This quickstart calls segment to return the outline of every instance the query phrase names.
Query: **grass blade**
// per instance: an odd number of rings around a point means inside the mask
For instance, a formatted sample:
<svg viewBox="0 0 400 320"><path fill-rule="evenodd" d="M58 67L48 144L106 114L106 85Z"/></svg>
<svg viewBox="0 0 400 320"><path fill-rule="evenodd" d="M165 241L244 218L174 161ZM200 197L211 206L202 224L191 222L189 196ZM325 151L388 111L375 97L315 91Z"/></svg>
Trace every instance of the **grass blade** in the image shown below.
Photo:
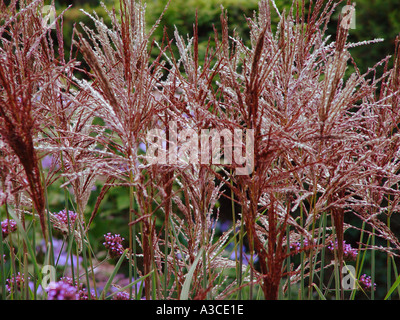
<svg viewBox="0 0 400 320"><path fill-rule="evenodd" d="M114 278L119 270L121 265L125 258L128 249L126 249L121 256L118 261L114 269L112 274L110 276L101 294L101 299L104 299L107 291L111 285L112 282Z"/></svg>
<svg viewBox="0 0 400 320"><path fill-rule="evenodd" d="M21 234L25 242L28 251L31 257L35 273L38 277L38 283L42 282L41 281L41 276L42 274L40 270L36 260L36 256L32 247L29 239L28 236L25 231L19 218L10 210L9 213L16 223L20 234Z"/></svg>
<svg viewBox="0 0 400 320"><path fill-rule="evenodd" d="M326 300L325 296L323 294L319 288L315 283L312 283L312 285L315 289L319 296L321 300Z"/></svg>
<svg viewBox="0 0 400 320"><path fill-rule="evenodd" d="M391 287L385 297L384 300L387 300L391 295L398 286L399 288L400 282L400 276L398 276L396 280Z"/></svg>
<svg viewBox="0 0 400 320"><path fill-rule="evenodd" d="M120 292L124 291L131 288L133 286L141 282L143 283L143 280L149 276L153 274L154 270L151 270L148 274L128 284L127 286L123 287L117 291L112 293L105 298L108 299ZM139 292L140 293L141 293L140 289Z"/></svg>
<svg viewBox="0 0 400 320"><path fill-rule="evenodd" d="M198 254L189 270L189 271L186 276L182 289L182 291L180 297L181 300L188 300L190 287L192 280L193 274L199 261L202 256L204 249L205 248L201 248L198 253Z"/></svg>

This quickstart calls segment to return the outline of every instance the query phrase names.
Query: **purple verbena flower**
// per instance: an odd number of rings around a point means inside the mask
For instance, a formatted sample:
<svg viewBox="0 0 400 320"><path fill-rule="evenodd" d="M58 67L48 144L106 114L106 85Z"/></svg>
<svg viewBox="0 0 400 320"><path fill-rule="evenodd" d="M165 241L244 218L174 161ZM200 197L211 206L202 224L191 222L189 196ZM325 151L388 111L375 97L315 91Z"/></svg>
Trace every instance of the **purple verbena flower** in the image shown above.
<svg viewBox="0 0 400 320"><path fill-rule="evenodd" d="M81 300L89 300L89 293L86 288L85 288L78 290L78 299ZM93 290L91 290L90 295L90 299L92 300L96 300L96 296Z"/></svg>
<svg viewBox="0 0 400 320"><path fill-rule="evenodd" d="M358 251L349 244L347 244L344 240L343 243L343 259L347 261L354 261L357 257ZM336 248L337 251L338 245L337 239L334 244L331 241L329 245L328 244L328 249L333 252Z"/></svg>
<svg viewBox="0 0 400 320"><path fill-rule="evenodd" d="M290 244L290 249L291 249L296 253L300 252L301 247L301 243L299 242L297 242L293 244Z"/></svg>
<svg viewBox="0 0 400 320"><path fill-rule="evenodd" d="M74 228L74 227L78 218L78 214L74 211L68 210L68 212L64 209L53 215L56 217L56 221L54 223L54 228L60 230L63 234L67 234L75 229ZM68 224L69 221L69 226Z"/></svg>
<svg viewBox="0 0 400 320"><path fill-rule="evenodd" d="M223 222L218 221L216 226L218 227L221 232L225 232L228 231L232 224L232 222L228 220Z"/></svg>
<svg viewBox="0 0 400 320"><path fill-rule="evenodd" d="M54 282L50 283L50 284L46 290L48 291L48 300L89 300L89 294L91 300L95 300L96 296L92 290L90 294L81 282L78 286L77 280L73 281L73 279L69 277L62 277L58 282Z"/></svg>
<svg viewBox="0 0 400 320"><path fill-rule="evenodd" d="M249 261L251 260L251 256L250 254L245 252L246 249L244 245L242 247L242 261L244 265L248 265ZM231 256L230 254L229 259L234 260L237 258L238 259L239 259L240 253L239 248L235 254L235 251L232 251ZM255 254L253 254L253 263L257 262L258 260L258 256ZM228 247L232 248L232 245L228 245Z"/></svg>
<svg viewBox="0 0 400 320"><path fill-rule="evenodd" d="M130 296L129 293L125 292L123 292L121 291L114 295L113 301L114 300L130 300L129 297Z"/></svg>
<svg viewBox="0 0 400 320"><path fill-rule="evenodd" d="M5 220L1 222L2 234L3 239L4 239L11 233L17 230L17 225L15 221L11 219L5 219Z"/></svg>
<svg viewBox="0 0 400 320"><path fill-rule="evenodd" d="M77 288L71 284L63 280L61 280L57 282L51 282L47 288L46 289L46 290L48 294L48 300L77 300L79 297L77 290Z"/></svg>
<svg viewBox="0 0 400 320"><path fill-rule="evenodd" d="M52 163L53 159L52 155L46 155L46 156L42 158L42 161L41 159L43 169L49 169Z"/></svg>
<svg viewBox="0 0 400 320"><path fill-rule="evenodd" d="M297 242L293 244L290 244L290 250L291 248L294 252L295 253L299 253L301 250L302 248L304 251L308 251L311 247L310 241L307 238L303 239L303 246L301 242ZM315 239L314 242L315 244Z"/></svg>
<svg viewBox="0 0 400 320"><path fill-rule="evenodd" d="M105 241L103 244L108 250L109 253L112 258L116 257L120 257L123 254L124 248L122 245L123 238L118 234L112 235L114 234L108 233L107 234L103 236L105 237Z"/></svg>
<svg viewBox="0 0 400 320"><path fill-rule="evenodd" d="M376 283L373 283L372 285L372 280L370 276L367 276L366 274L362 274L358 282L362 289L366 291L376 290Z"/></svg>
<svg viewBox="0 0 400 320"><path fill-rule="evenodd" d="M64 282L80 290L83 288L83 283L79 283L79 287L77 282L75 279L75 282L72 278L68 277L63 277L59 279L61 280L60 281Z"/></svg>
<svg viewBox="0 0 400 320"><path fill-rule="evenodd" d="M69 218L70 226L73 226L76 220L77 216L78 215L74 212L70 210L67 212L65 209L61 211L55 214L55 215L61 223L62 223L66 226L68 226L68 220Z"/></svg>
<svg viewBox="0 0 400 320"><path fill-rule="evenodd" d="M7 290L8 291L10 292L13 288L20 291L25 281L24 274L20 274L20 272L18 272L17 275L10 277L12 278L6 279L6 283L5 286Z"/></svg>

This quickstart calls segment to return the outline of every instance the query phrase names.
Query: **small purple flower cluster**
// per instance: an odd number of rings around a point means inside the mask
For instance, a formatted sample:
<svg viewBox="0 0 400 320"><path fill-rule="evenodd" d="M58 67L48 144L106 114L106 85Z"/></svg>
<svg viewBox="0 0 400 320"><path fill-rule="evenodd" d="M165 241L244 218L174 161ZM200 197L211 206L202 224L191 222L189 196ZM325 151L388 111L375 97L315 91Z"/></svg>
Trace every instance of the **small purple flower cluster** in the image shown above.
<svg viewBox="0 0 400 320"><path fill-rule="evenodd" d="M370 276L367 276L366 274L362 274L358 282L362 289L366 291L376 290L376 283L373 283L372 285L372 280Z"/></svg>
<svg viewBox="0 0 400 320"><path fill-rule="evenodd" d="M54 222L54 228L59 231L64 235L70 234L69 233L69 232L73 232L76 228L77 218L79 222L77 213L73 211L69 210L68 211L64 209L53 215L58 219ZM69 225L68 223L69 220Z"/></svg>
<svg viewBox="0 0 400 320"><path fill-rule="evenodd" d="M346 243L347 242L343 241L343 259L347 261L352 261L356 260L358 252L357 249L351 247L351 245ZM338 244L337 239L334 244L331 241L327 248L332 252L336 249L338 248Z"/></svg>
<svg viewBox="0 0 400 320"><path fill-rule="evenodd" d="M25 281L25 278L23 273L22 275L19 271L17 274L17 275L10 277L12 278L6 279L5 287L9 293L13 288L20 291Z"/></svg>
<svg viewBox="0 0 400 320"><path fill-rule="evenodd" d="M17 230L17 225L15 221L11 219L7 219L1 222L2 234L3 239L4 239L11 233Z"/></svg>
<svg viewBox="0 0 400 320"><path fill-rule="evenodd" d="M290 244L290 249L294 251L294 253L299 253L301 251L302 247L302 246L301 242L297 242L293 244ZM311 246L311 242L307 239L304 239L303 242L303 249L304 251L308 251L309 250Z"/></svg>
<svg viewBox="0 0 400 320"><path fill-rule="evenodd" d="M68 212L64 209L57 213L55 215L61 223L62 223L66 226L68 226L68 219L69 217L70 226L73 226L76 220L77 216L77 214L76 213L70 210Z"/></svg>
<svg viewBox="0 0 400 320"><path fill-rule="evenodd" d="M252 260L254 263L258 261L258 257L257 254L253 254L253 256L251 256L251 254L246 252L246 248L245 245L242 245L242 252L241 250L242 256L242 261L243 265L248 265L252 257ZM232 260L240 259L240 250L238 247L236 251L234 249L234 244L230 243L227 247L227 251L231 252L229 259ZM181 260L181 255L179 252L178 255L177 255Z"/></svg>
<svg viewBox="0 0 400 320"><path fill-rule="evenodd" d="M67 282L61 280L57 282L51 282L49 285L46 289L46 290L48 294L48 300L77 300L79 296L76 287Z"/></svg>
<svg viewBox="0 0 400 320"><path fill-rule="evenodd" d="M71 278L67 277L62 277L58 282L54 282L50 283L46 290L48 294L48 300L88 300L89 296L88 292L81 283L79 286ZM93 301L97 298L92 292L90 297Z"/></svg>
<svg viewBox="0 0 400 320"><path fill-rule="evenodd" d="M87 289L83 288L84 289L80 289L78 293L79 295L79 300L89 300L89 291L88 293ZM92 300L96 300L96 296L93 291L93 289L90 293L90 299Z"/></svg>
<svg viewBox="0 0 400 320"><path fill-rule="evenodd" d="M114 234L108 233L107 234L103 236L105 237L105 241L103 244L108 250L109 253L112 258L119 257L123 254L124 248L122 245L123 238L118 234L112 235Z"/></svg>
<svg viewBox="0 0 400 320"><path fill-rule="evenodd" d="M130 300L129 297L130 296L129 293L125 292L121 292L123 291L116 293L113 299L114 300Z"/></svg>

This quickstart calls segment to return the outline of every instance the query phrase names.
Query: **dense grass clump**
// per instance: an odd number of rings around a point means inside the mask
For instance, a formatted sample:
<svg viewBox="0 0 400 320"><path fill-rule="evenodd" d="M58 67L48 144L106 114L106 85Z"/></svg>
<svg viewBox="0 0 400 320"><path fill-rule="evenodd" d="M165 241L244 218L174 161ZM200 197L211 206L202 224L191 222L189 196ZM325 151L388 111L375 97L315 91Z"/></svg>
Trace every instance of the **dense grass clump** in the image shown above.
<svg viewBox="0 0 400 320"><path fill-rule="evenodd" d="M379 39L358 43L348 42L351 9L339 18L335 37L325 36L331 17L340 2L318 0L306 7L305 1L293 1L289 11L280 11L273 1L260 1L258 11L247 19L249 33L246 42L228 25L228 12L221 8L220 20L206 48L199 48L198 15L191 35L181 35L177 28L171 37L166 31L161 42L153 41L152 35L162 22L162 15L148 31L144 6L134 1L122 0L119 9L103 7L109 17L106 23L94 13L83 12L93 21L93 29L83 24L75 26L70 49L67 53L63 41L63 15L48 19L43 14L43 0L28 2L15 0L0 7L0 198L2 231L0 241L0 292L2 299L47 299L51 300L124 299L352 299L399 298L399 279L397 270L400 242L394 223L400 209L399 171L400 41L398 37L393 53L362 74L351 56L351 48L377 43ZM272 24L271 13L279 18L278 25ZM385 70L377 76L378 66Z"/></svg>

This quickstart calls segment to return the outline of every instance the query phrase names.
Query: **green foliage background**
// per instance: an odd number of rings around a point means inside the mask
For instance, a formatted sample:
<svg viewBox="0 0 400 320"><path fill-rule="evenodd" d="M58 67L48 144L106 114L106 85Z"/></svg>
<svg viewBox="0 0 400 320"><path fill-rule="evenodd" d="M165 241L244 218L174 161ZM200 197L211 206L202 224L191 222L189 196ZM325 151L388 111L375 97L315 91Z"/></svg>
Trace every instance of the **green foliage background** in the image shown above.
<svg viewBox="0 0 400 320"><path fill-rule="evenodd" d="M199 44L200 52L204 54L210 36L213 44L213 26L220 31L220 24L221 4L228 12L231 31L235 30L247 43L249 29L245 17L251 17L258 6L258 0L172 0L159 26L153 35L154 39L161 43L165 27L169 38L172 39L175 26L179 29L181 34L193 34L193 25L195 21L195 14L197 9L198 15ZM394 44L396 36L400 34L400 8L398 0L356 0L356 28L350 30L350 42L356 42L378 38L385 40L381 43L350 49L361 71L365 72L377 62L394 52ZM91 20L80 11L81 8L90 13L95 10L99 16L103 17L105 22L109 21L105 11L98 0L85 1L81 0L68 1L64 0L56 0L56 7L59 13L72 3L71 7L64 15L64 25L65 45L68 50L71 43L72 30L75 23L82 22L87 25L92 25ZM147 22L149 27L157 20L168 2L167 0L147 0ZM345 0L335 12L328 32L334 35L336 29L338 16L346 2ZM291 0L275 0L278 8L289 10L292 2ZM103 2L108 9L114 5L118 13L119 0L104 0ZM276 14L275 19L279 21Z"/></svg>

